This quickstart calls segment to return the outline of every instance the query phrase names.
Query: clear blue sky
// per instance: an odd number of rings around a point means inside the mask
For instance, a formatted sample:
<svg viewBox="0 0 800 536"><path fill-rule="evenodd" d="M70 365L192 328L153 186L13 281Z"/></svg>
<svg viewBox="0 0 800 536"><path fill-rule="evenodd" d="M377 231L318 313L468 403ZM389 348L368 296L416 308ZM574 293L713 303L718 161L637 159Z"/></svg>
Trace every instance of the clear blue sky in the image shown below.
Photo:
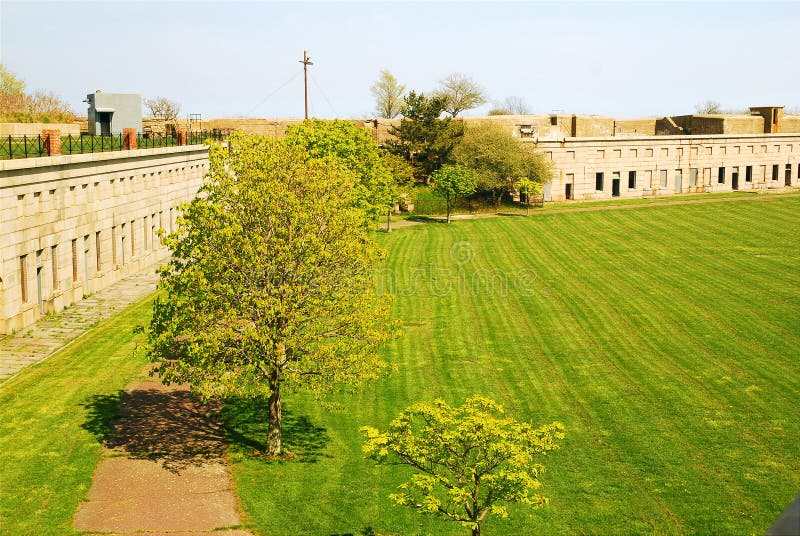
<svg viewBox="0 0 800 536"><path fill-rule="evenodd" d="M204 118L237 116L298 117L303 114L302 67L298 62L304 49L310 50L312 110L316 117L369 117L375 107L369 89L382 67L388 69L412 90L429 91L446 74L459 71L473 76L496 101L512 95L524 98L534 112L592 113L628 117L691 113L698 102L713 99L730 109L758 105L800 105L800 3L644 3L576 3L374 2L370 3L242 2L17 2L0 0L0 61L27 83L28 88L52 90L70 102L78 113L85 114L84 95L97 89L112 92L137 92L145 96L165 96L182 104L182 113L202 113Z"/></svg>

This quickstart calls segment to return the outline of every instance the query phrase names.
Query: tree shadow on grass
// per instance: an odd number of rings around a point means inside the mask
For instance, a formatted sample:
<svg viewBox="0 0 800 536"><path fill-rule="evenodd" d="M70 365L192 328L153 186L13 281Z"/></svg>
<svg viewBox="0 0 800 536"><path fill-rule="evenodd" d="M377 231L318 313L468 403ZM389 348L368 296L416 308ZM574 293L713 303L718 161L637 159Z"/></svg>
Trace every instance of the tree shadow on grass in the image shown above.
<svg viewBox="0 0 800 536"><path fill-rule="evenodd" d="M405 219L409 221L424 223L446 223L446 217L442 217L426 216L419 215L415 216L411 216Z"/></svg>
<svg viewBox="0 0 800 536"><path fill-rule="evenodd" d="M357 533L358 536L375 536L374 529L370 526L366 526ZM356 534L351 532L345 533L335 533L329 536L356 536Z"/></svg>
<svg viewBox="0 0 800 536"><path fill-rule="evenodd" d="M228 444L233 454L244 456L262 456L266 449L266 442L268 423L268 405L266 400L232 398L225 401L221 415L222 421ZM315 463L322 457L331 457L324 452L330 440L326 428L315 425L306 415L297 415L284 404L282 410L282 448L294 462Z"/></svg>
<svg viewBox="0 0 800 536"><path fill-rule="evenodd" d="M158 386L93 396L81 405L87 410L87 417L82 427L93 435L106 449L138 459L146 459L159 462L169 471L177 473L188 466L220 461L225 451L225 434L219 418L219 404L204 404L186 390L171 389Z"/></svg>

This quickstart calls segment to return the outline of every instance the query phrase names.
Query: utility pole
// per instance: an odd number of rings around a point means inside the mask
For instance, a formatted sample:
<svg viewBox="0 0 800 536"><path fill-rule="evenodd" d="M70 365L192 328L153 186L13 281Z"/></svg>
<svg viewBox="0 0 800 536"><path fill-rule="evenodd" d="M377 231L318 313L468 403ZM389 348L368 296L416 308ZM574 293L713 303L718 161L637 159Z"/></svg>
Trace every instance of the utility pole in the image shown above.
<svg viewBox="0 0 800 536"><path fill-rule="evenodd" d="M313 64L307 54L307 51L304 50L303 60L298 61L304 65L304 80L305 102L305 119L308 120L309 118L309 104L308 81L308 70L307 72L308 65L313 65Z"/></svg>

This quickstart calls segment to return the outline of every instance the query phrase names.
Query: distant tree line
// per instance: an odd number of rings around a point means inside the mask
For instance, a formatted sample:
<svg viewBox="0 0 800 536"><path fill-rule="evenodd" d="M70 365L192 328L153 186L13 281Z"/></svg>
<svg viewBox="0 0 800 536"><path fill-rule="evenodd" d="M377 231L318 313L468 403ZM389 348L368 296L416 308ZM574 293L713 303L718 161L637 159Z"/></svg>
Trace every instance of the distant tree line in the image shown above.
<svg viewBox="0 0 800 536"><path fill-rule="evenodd" d="M0 63L0 121L9 122L37 122L48 123L71 122L75 120L75 115L68 103L52 92L38 90L32 93L25 92L25 82L17 77Z"/></svg>
<svg viewBox="0 0 800 536"><path fill-rule="evenodd" d="M463 111L475 108L487 102L484 90L468 76L458 73L451 74L440 81L439 87L428 95L414 90L407 91L388 70L383 70L371 90L376 99L377 111L384 118L402 117L400 122L389 129L394 139L384 146L385 152L405 161L415 182L432 185L433 191L445 199L449 222L452 207L457 199L473 196L489 198L498 206L504 194L521 192L520 184L524 184L526 192L536 192L549 175L550 166L543 156L528 145L519 143L507 129L488 121L467 125L457 116ZM527 106L522 99L509 96L496 112L506 114L516 114L528 112Z"/></svg>

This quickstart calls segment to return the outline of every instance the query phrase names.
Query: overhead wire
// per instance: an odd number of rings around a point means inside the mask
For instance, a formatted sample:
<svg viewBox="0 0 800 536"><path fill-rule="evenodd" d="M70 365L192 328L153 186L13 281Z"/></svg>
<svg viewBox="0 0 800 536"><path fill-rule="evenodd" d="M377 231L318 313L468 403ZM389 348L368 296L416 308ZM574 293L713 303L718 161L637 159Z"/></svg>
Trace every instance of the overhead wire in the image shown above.
<svg viewBox="0 0 800 536"><path fill-rule="evenodd" d="M309 77L310 77L314 85L320 92L332 111L333 111L335 117L338 117L338 113L328 97L324 91L321 87L317 82L315 77L309 73Z"/></svg>
<svg viewBox="0 0 800 536"><path fill-rule="evenodd" d="M301 72L296 73L285 82L279 86L265 97L256 105L247 112L246 116L248 116L256 109L263 104L274 95L293 81L300 76Z"/></svg>

